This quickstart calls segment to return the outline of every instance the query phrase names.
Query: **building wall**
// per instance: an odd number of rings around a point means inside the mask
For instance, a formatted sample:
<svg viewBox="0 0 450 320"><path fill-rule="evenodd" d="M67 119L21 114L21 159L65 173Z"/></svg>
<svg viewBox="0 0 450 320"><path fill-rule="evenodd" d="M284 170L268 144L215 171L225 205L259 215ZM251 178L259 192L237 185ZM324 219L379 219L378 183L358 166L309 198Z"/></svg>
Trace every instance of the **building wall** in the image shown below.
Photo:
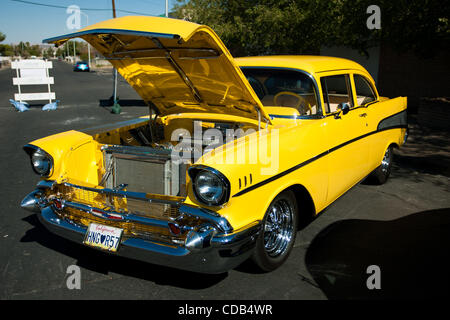
<svg viewBox="0 0 450 320"><path fill-rule="evenodd" d="M420 105L421 98L433 98L450 97L450 46L438 52L431 58L419 57L410 52L406 52L400 53L387 46L381 46L380 55L380 63L378 81L378 87L380 94L389 97L404 96L408 96L408 107L411 112L416 113Z"/></svg>
<svg viewBox="0 0 450 320"><path fill-rule="evenodd" d="M431 57L427 58L418 56L412 52L399 52L390 47L385 45L380 46L369 49L369 57L362 56L355 50L344 47L323 47L320 51L321 55L340 57L349 59L357 62L366 68L375 80L380 95L392 98L399 96L404 96L408 97L408 110L412 113L418 113L420 108L427 109L419 111L422 113L427 112L434 113L435 106L429 101L441 101L439 106L439 117L442 117L442 110L447 110L446 112L450 114L450 104L443 109L442 101L450 101L450 45L445 47Z"/></svg>

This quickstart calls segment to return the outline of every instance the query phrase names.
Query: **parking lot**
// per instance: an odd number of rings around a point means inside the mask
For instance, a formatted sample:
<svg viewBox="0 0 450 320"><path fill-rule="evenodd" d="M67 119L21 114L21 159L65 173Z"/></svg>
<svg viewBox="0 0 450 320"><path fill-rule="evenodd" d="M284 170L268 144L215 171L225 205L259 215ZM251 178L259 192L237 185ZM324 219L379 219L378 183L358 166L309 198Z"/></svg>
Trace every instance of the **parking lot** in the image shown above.
<svg viewBox="0 0 450 320"><path fill-rule="evenodd" d="M22 151L22 146L33 140L63 131L80 129L148 114L148 110L137 95L122 78L119 82L118 93L122 107L122 114L112 114L109 107L102 106L112 93L112 75L108 72L75 73L69 64L55 61L52 73L56 82L52 88L60 102L59 110L48 112L41 111L39 106L33 106L29 112L17 113L9 103L16 89L12 85L13 72L9 69L0 69L0 163L1 167L0 260L0 299L258 299L347 299L370 298L411 298L447 296L450 285L450 177L449 133L424 130L413 123L409 140L403 151L396 152L395 165L391 178L385 185L377 186L362 183L353 188L299 232L293 252L285 264L273 273L255 273L249 264L245 264L225 274L217 275L202 275L153 265L108 255L65 240L50 233L40 225L35 214L21 209L19 205L23 197L33 190L39 179L31 168L28 156ZM66 285L67 269L71 264L81 267L81 289L69 290ZM380 266L381 274L381 290L368 290L366 283L368 277L367 268L372 265Z"/></svg>

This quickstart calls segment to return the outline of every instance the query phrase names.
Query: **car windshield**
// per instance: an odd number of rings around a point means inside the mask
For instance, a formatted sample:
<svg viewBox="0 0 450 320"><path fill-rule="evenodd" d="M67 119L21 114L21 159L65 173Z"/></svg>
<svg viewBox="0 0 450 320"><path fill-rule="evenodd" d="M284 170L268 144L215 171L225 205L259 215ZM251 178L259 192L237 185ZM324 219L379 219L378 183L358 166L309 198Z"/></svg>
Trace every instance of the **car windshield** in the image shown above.
<svg viewBox="0 0 450 320"><path fill-rule="evenodd" d="M295 114L302 116L314 115L318 114L316 89L312 80L308 75L301 72L290 70L263 68L244 68L243 66L242 70L247 79L264 106L269 107L282 107L289 108Z"/></svg>

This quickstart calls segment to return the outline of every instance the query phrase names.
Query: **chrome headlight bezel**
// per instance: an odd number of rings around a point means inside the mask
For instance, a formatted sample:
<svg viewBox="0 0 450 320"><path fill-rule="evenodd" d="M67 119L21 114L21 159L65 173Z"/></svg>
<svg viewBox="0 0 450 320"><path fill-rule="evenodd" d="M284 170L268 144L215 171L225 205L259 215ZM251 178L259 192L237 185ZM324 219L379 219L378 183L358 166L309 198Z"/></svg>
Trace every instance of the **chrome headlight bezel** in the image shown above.
<svg viewBox="0 0 450 320"><path fill-rule="evenodd" d="M33 145L27 145L23 147L23 148L30 158L31 166L34 172L39 175L43 177L48 177L52 174L53 170L53 158L46 152L40 148ZM47 163L43 169L39 169L38 165L36 165L37 160L38 161L42 161L43 162L47 161ZM40 158L38 157L42 158L40 160L35 158Z"/></svg>
<svg viewBox="0 0 450 320"><path fill-rule="evenodd" d="M230 184L227 178L223 174L216 170L212 168L205 166L199 165L188 168L188 173L191 179L193 192L196 200L203 204L210 206L221 206L228 202L230 195ZM207 177L207 179L215 179L216 184L221 186L221 193L213 198L202 195L198 185L200 177Z"/></svg>

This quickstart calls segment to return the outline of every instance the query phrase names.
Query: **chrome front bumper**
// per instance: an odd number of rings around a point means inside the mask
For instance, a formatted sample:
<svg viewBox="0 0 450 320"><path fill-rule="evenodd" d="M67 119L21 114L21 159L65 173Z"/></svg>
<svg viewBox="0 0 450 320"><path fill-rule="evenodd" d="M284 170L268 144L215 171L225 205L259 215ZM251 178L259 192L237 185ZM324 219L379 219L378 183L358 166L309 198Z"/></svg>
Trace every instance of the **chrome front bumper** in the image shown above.
<svg viewBox="0 0 450 320"><path fill-rule="evenodd" d="M197 233L195 241L202 245L189 248L182 245L172 246L162 243L136 238L129 238L123 239L117 251L112 254L146 262L195 272L214 274L226 272L239 265L250 257L261 229L261 224L256 224L243 230L230 233L207 234ZM35 195L40 190L35 190L22 201L22 207L28 210L36 212L41 223L51 232L69 240L82 244L86 233L87 227L62 219L57 215L53 206L37 201L33 204L31 199L40 199ZM188 211L190 215L204 214L204 209L182 206L179 211Z"/></svg>

